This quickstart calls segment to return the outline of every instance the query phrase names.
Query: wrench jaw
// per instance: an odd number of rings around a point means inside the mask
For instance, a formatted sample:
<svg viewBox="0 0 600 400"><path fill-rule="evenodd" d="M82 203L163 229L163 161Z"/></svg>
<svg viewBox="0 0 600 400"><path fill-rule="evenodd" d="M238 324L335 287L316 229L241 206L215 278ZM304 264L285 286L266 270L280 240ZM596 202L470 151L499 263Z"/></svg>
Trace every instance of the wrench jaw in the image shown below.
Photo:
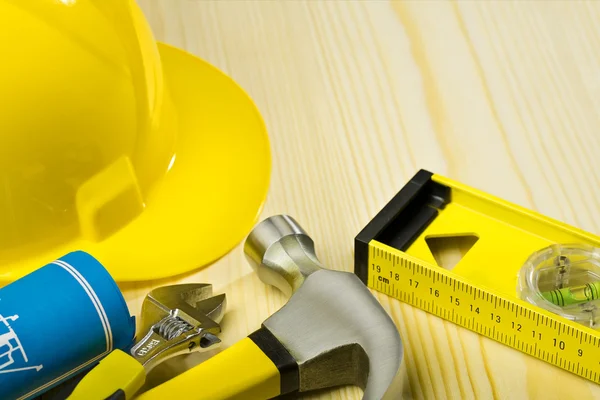
<svg viewBox="0 0 600 400"><path fill-rule="evenodd" d="M223 317L226 305L226 298L224 294L212 296L212 284L183 284L158 288L149 293L142 306L142 328L141 332L145 332L145 336L131 348L131 355L143 365L147 374L160 363L175 356L214 349L221 342L217 335L222 331L219 323Z"/></svg>
<svg viewBox="0 0 600 400"><path fill-rule="evenodd" d="M148 294L144 300L141 311L140 332L148 332L150 328L164 318L170 316L172 310L178 309L195 319L198 323L204 323L205 328L214 323L219 323L223 317L226 304L225 294L213 296L212 284L197 283L199 284L181 284L165 286L154 289Z"/></svg>

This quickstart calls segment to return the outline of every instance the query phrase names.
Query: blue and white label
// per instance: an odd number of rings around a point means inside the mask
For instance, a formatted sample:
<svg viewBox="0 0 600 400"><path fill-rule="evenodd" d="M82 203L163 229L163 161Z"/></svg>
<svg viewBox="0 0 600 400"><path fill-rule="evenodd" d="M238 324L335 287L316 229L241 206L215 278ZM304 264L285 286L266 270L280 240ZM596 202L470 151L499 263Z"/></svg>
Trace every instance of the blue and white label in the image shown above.
<svg viewBox="0 0 600 400"><path fill-rule="evenodd" d="M11 323L18 320L19 316L17 315L9 316L5 317L0 314L0 374L5 374L21 372L31 370L39 371L44 367L41 365L27 366L28 360L26 352L21 343L17 334L11 325Z"/></svg>

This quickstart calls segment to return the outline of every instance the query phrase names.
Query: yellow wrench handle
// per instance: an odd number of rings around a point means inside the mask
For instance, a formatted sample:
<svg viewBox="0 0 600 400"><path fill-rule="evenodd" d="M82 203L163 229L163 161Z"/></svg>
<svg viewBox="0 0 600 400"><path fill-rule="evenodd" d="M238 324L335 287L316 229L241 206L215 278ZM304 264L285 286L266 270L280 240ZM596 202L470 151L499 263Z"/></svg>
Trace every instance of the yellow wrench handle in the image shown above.
<svg viewBox="0 0 600 400"><path fill-rule="evenodd" d="M144 400L159 400L177 398L192 400L259 400L270 399L280 395L280 374L279 370L272 360L249 338L245 338L217 355L164 383L144 393L135 399Z"/></svg>
<svg viewBox="0 0 600 400"><path fill-rule="evenodd" d="M114 350L106 357L81 380L67 400L86 400L103 399L126 400L132 399L137 391L144 385L146 376L144 368L139 362L129 355L120 350Z"/></svg>

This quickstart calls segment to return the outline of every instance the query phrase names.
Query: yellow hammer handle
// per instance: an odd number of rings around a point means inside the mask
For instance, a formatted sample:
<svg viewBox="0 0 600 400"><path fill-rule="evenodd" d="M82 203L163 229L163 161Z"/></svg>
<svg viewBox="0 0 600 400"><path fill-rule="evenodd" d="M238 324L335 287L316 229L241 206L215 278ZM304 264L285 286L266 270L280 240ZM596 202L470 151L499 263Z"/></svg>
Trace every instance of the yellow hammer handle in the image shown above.
<svg viewBox="0 0 600 400"><path fill-rule="evenodd" d="M280 374L278 369L268 356L249 338L245 338L217 355L164 383L140 395L137 400L158 400L179 398L189 400L223 400L227 399L236 400L262 400L274 398L280 394Z"/></svg>
<svg viewBox="0 0 600 400"><path fill-rule="evenodd" d="M120 350L115 350L107 356L80 381L72 393L67 400L86 400L103 399L126 400L132 399L137 391L142 387L145 382L146 374L144 367L136 360L131 356Z"/></svg>

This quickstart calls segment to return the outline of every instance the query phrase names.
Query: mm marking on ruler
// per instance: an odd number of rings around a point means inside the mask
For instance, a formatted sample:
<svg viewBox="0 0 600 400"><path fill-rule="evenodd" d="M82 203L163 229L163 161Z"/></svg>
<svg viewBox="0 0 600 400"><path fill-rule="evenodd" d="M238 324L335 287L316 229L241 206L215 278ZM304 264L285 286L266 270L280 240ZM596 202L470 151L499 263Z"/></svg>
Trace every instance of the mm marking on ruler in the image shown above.
<svg viewBox="0 0 600 400"><path fill-rule="evenodd" d="M432 265L422 264L409 259L393 264L391 255L398 256L395 249L373 240L369 245L369 287L380 289L391 296L499 342L545 361L600 384L600 358L599 333L582 325L564 320L560 317L515 298L495 293L474 286L448 271ZM396 266L405 264L411 272L398 270Z"/></svg>

